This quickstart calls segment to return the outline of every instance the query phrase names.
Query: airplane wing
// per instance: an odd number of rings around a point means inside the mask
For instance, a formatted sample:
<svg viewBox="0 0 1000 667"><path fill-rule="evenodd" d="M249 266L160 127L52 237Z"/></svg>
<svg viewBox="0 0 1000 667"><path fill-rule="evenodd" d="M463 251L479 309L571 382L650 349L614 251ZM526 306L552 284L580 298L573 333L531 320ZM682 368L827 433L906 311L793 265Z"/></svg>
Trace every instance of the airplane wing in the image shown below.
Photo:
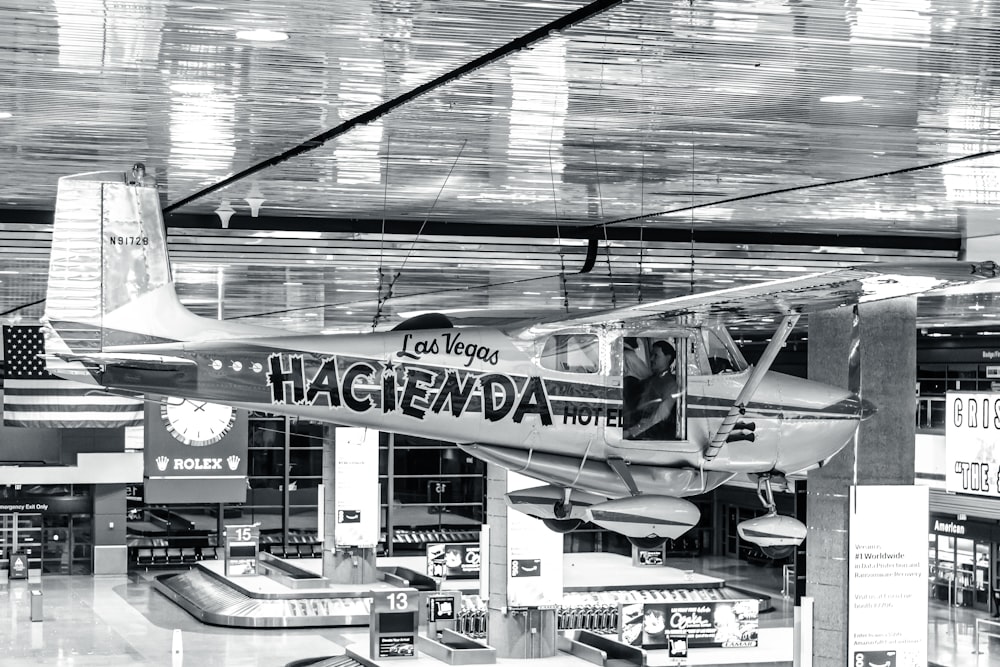
<svg viewBox="0 0 1000 667"><path fill-rule="evenodd" d="M724 315L731 319L815 312L843 306L923 293L932 290L1000 276L1000 266L992 262L968 262L948 261L913 264L874 264L849 267L637 304L615 309L574 314L567 314L536 322L524 327L536 334L547 329L561 328L568 324L598 324L626 320L631 324L655 323L684 317L700 321L713 316Z"/></svg>

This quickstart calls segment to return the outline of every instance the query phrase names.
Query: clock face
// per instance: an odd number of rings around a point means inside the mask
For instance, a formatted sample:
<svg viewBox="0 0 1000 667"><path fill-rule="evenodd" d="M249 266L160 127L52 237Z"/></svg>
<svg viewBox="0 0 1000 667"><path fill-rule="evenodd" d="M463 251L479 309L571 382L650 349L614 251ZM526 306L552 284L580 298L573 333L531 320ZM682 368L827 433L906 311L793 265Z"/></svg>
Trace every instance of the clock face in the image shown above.
<svg viewBox="0 0 1000 667"><path fill-rule="evenodd" d="M205 446L217 443L230 431L236 420L236 410L231 406L186 399L179 402L175 399L168 399L161 406L161 415L168 431L174 438L186 445L195 446Z"/></svg>

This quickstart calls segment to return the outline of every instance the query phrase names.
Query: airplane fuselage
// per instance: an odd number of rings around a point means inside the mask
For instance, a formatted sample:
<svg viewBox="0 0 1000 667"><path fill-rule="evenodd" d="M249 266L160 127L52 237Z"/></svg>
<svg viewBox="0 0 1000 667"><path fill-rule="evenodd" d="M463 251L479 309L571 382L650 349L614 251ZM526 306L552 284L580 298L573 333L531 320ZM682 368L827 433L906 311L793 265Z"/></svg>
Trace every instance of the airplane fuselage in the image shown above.
<svg viewBox="0 0 1000 667"><path fill-rule="evenodd" d="M741 419L755 428L753 441L730 442L713 461L704 460L705 445L731 407L749 372L686 377L686 438L677 440L630 440L625 438L622 378L614 358L620 334L602 330L602 359L598 373L559 372L539 365L534 345L489 328L457 328L350 335L297 336L155 346L157 352L193 361L169 371L109 365L99 380L107 386L237 405L243 408L456 442L474 454L552 482L551 476L530 467L531 456L566 457L568 467L620 457L640 470L645 466L727 472L793 472L833 455L847 442L857 423L859 407L856 396L818 383L769 372ZM685 495L702 491L703 482L676 491Z"/></svg>

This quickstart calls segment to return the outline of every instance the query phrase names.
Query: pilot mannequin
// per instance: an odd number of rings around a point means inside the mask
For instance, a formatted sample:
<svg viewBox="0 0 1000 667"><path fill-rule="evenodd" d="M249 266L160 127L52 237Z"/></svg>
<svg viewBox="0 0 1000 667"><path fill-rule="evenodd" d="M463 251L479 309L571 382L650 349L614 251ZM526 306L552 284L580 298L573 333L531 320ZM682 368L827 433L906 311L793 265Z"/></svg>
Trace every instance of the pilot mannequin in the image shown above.
<svg viewBox="0 0 1000 667"><path fill-rule="evenodd" d="M651 370L646 362L640 355L638 351L638 340L634 337L624 337L623 342L623 403L626 429L638 420L637 407L640 401L643 383L651 374Z"/></svg>
<svg viewBox="0 0 1000 667"><path fill-rule="evenodd" d="M625 437L632 439L637 438L659 440L671 440L676 438L676 423L674 410L679 392L679 385L671 369L676 358L675 348L668 342L661 340L654 342L650 350L650 364L652 368L652 375L643 382L638 406L636 413L640 417L634 425L626 428Z"/></svg>

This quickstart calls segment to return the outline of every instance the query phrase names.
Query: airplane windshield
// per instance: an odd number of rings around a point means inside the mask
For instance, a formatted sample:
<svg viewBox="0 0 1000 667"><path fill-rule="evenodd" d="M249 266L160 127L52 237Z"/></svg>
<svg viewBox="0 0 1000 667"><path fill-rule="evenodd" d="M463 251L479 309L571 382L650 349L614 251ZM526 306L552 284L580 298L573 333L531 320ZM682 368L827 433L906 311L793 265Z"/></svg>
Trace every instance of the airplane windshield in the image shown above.
<svg viewBox="0 0 1000 667"><path fill-rule="evenodd" d="M746 369L748 365L743 356L726 330L721 327L710 327L702 330L705 347L711 370L713 374L740 372Z"/></svg>

